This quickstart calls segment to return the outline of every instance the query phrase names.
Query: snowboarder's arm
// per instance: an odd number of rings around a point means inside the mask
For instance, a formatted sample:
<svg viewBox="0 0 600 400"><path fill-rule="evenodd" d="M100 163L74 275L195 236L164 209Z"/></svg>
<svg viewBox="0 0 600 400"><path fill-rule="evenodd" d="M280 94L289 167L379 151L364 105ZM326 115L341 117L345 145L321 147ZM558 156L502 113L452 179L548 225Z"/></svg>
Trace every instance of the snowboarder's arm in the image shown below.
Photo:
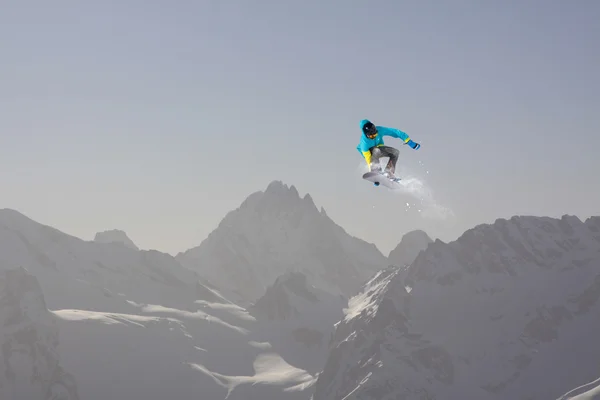
<svg viewBox="0 0 600 400"><path fill-rule="evenodd" d="M398 129L385 127L381 126L377 126L377 129L379 133L383 136L389 136L401 139L405 143L407 143L410 139L408 134Z"/></svg>
<svg viewBox="0 0 600 400"><path fill-rule="evenodd" d="M410 138L408 134L398 129L385 127L381 126L376 127L382 136L389 136L401 139L404 143L408 145L415 150L419 148L420 144L414 142Z"/></svg>

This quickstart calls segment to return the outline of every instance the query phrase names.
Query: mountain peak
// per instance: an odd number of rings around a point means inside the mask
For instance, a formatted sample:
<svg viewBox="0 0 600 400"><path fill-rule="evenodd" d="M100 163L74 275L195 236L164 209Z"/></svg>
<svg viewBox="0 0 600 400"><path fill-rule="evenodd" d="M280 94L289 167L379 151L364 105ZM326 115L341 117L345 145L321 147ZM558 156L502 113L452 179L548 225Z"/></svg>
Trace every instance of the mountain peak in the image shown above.
<svg viewBox="0 0 600 400"><path fill-rule="evenodd" d="M312 197L308 192L303 198L303 200L307 206L311 207L316 209L316 206Z"/></svg>
<svg viewBox="0 0 600 400"><path fill-rule="evenodd" d="M29 218L20 212L16 210L8 208L4 208L0 209L0 219L16 218L25 219L29 219Z"/></svg>
<svg viewBox="0 0 600 400"><path fill-rule="evenodd" d="M214 231L198 246L177 255L177 259L192 270L196 270L204 278L212 282L232 300L244 302L254 302L280 276L288 271L299 271L305 274L309 281L317 287L349 296L371 275L380 268L387 266L387 258L377 250L375 246L351 236L317 208L310 194L300 197L296 188L274 180L268 186L266 190L255 192L246 198L238 208L229 212Z"/></svg>
<svg viewBox="0 0 600 400"><path fill-rule="evenodd" d="M390 253L388 258L389 258L391 264L401 267L412 264L415 259L421 251L426 249L429 244L434 241L422 230L414 230L405 234L398 245Z"/></svg>
<svg viewBox="0 0 600 400"><path fill-rule="evenodd" d="M273 180L268 184L266 189L265 192L274 192L284 190L288 190L289 188L287 184L285 184L280 180Z"/></svg>
<svg viewBox="0 0 600 400"><path fill-rule="evenodd" d="M294 185L288 185L279 180L274 180L269 183L266 188L264 192L266 194L282 194L289 195L293 197L299 197L299 194L297 190Z"/></svg>
<svg viewBox="0 0 600 400"><path fill-rule="evenodd" d="M54 228L41 224L31 219L31 218L16 210L8 208L3 208L5 209L0 209L0 224L2 224L12 228L39 229L43 229L54 230Z"/></svg>
<svg viewBox="0 0 600 400"><path fill-rule="evenodd" d="M279 197L289 199L294 201L301 200L307 205L311 208L317 208L312 197L308 192L302 198L297 189L294 185L288 185L279 180L275 180L270 182L266 189L264 190L262 198Z"/></svg>
<svg viewBox="0 0 600 400"><path fill-rule="evenodd" d="M119 243L124 245L129 248L136 250L140 250L131 239L127 235L124 231L116 229L112 230L107 230L102 232L98 232L95 236L94 241L100 243Z"/></svg>
<svg viewBox="0 0 600 400"><path fill-rule="evenodd" d="M232 211L226 215L224 221L228 219L233 215L237 215L239 211L250 210L257 212L262 215L278 215L282 213L296 212L300 211L305 212L318 212L318 211L310 195L308 194L301 198L298 191L294 185L288 185L278 180L271 181L264 191L258 191L251 194L243 201L238 209Z"/></svg>
<svg viewBox="0 0 600 400"><path fill-rule="evenodd" d="M415 229L417 230L410 231L403 235L402 240L415 240L413 239L423 240L428 242L432 242L432 239L428 236L426 232L420 229Z"/></svg>

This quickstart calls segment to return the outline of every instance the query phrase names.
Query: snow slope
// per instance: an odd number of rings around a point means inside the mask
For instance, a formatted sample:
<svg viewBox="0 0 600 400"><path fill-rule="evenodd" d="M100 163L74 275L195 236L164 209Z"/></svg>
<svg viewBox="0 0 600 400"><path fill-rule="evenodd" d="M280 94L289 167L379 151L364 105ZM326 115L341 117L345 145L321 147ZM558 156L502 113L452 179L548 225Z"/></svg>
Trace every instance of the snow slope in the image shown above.
<svg viewBox="0 0 600 400"><path fill-rule="evenodd" d="M225 325L214 324L198 316L197 325L190 321L191 317L171 310L156 315L152 313L126 314L69 309L53 311L59 323L61 335L66 344L61 355L64 365L73 370L82 395L88 400L98 400L111 398L136 399L164 399L168 398L187 399L197 398L202 394L211 399L224 399L224 391L209 379L197 373L188 363L201 361L204 350L198 346L207 335L212 337L230 329ZM202 336L197 334L200 324L208 331Z"/></svg>
<svg viewBox="0 0 600 400"><path fill-rule="evenodd" d="M29 280L17 286L14 278L2 286L9 289L10 296L2 295L0 299L4 305L15 303L10 297L15 290L22 294L18 309L25 311L32 316L26 325L18 320L14 329L5 323L0 331L4 350L10 347L13 354L29 353L26 359L12 355L9 360L0 364L10 366L6 373L10 381L2 386L4 390L24 395L21 397L0 397L5 398L41 399L39 393L52 390L54 394L71 390L71 397L56 397L52 400L82 398L93 400L112 398L142 399L147 400L170 398L187 399L205 398L216 399L242 399L249 398L302 400L308 397L305 391L316 378L307 372L290 364L264 341L256 341L250 330L256 325L256 320L247 312L232 304L214 303L199 300L194 311L130 302L133 312L128 314L74 309L47 310L36 278L27 274ZM3 307L0 321L13 321L18 314ZM39 385L30 385L29 378L35 375L35 371L47 371ZM61 345L56 349L56 337L60 331ZM32 287L38 289L28 292L18 287ZM32 331L37 341L28 344ZM18 270L7 270L6 275L13 276ZM72 375L65 374L63 370L72 371ZM55 363L60 358L60 366Z"/></svg>
<svg viewBox="0 0 600 400"><path fill-rule="evenodd" d="M262 295L278 276L289 271L303 272L310 284L334 294L352 295L375 273L388 265L387 258L373 245L351 236L329 218L324 210L319 211L308 193L302 199L294 186L288 186L278 181L272 181L265 190L251 194L237 209L228 213L219 225L199 246L177 255L177 259L185 266L196 271L209 282L226 291L226 297L247 305Z"/></svg>
<svg viewBox="0 0 600 400"><path fill-rule="evenodd" d="M555 399L572 388L594 379L600 374L600 349L597 345L600 326L600 218L589 219L585 223L574 217L566 216L560 219L540 217L516 217L471 229L454 242L447 244L437 241L420 254L404 276L397 266L381 272L366 285L361 293L351 299L345 316L337 326L327 363L315 386L314 400L333 399L414 399L418 398L455 399Z"/></svg>
<svg viewBox="0 0 600 400"><path fill-rule="evenodd" d="M283 327L276 331L270 332L265 325L248 311L232 303L213 303L201 300L195 302L198 308L194 312L162 307L158 305L135 304L144 315L152 315L176 320L182 323L195 351L182 351L178 359L195 374L195 378L188 382L203 382L201 394L207 398L224 399L261 399L306 400L309 396L307 391L315 381L315 375L298 366L295 360L300 357L293 352L292 334ZM152 375L162 378L164 373L160 372ZM287 350L285 354L280 353L280 349ZM274 344L268 341L274 338ZM173 376L181 376L178 372Z"/></svg>
<svg viewBox="0 0 600 400"><path fill-rule="evenodd" d="M8 400L79 400L78 389L72 375L64 368L59 352L60 343L66 340L59 334L56 322L46 307L42 291L36 279L23 268L0 272L0 349L0 398Z"/></svg>

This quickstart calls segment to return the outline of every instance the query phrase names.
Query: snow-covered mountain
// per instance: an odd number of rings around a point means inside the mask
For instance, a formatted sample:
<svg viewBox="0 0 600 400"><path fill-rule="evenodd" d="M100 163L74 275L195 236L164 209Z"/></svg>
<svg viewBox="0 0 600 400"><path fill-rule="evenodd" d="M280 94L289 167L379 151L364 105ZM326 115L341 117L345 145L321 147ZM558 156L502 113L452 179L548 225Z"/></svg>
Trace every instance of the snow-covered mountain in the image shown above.
<svg viewBox="0 0 600 400"><path fill-rule="evenodd" d="M398 245L391 251L388 257L390 264L401 267L411 265L421 251L426 249L429 244L434 241L422 230L415 230L405 234Z"/></svg>
<svg viewBox="0 0 600 400"><path fill-rule="evenodd" d="M0 272L0 349L0 398L8 400L75 400L79 399L77 386L72 376L63 368L59 351L60 343L65 340L59 334L56 322L46 305L42 291L36 278L23 268L17 268Z"/></svg>
<svg viewBox="0 0 600 400"><path fill-rule="evenodd" d="M66 388L76 387L80 398L88 400L119 398L152 400L165 398L194 399L200 398L237 400L251 398L293 400L306 400L316 372L310 373L294 364L294 358L307 365L315 365L306 352L297 358L290 350L298 343L294 332L285 330L285 324L276 332L267 332L264 324L246 310L232 302L215 287L201 282L196 273L187 269L171 256L155 251L140 251L115 243L103 243L82 240L36 222L13 210L0 210L0 272L12 273L23 265L42 289L45 298L35 295L42 307L23 307L46 317L36 320L36 326L51 326L60 339L60 347L51 350L53 356L60 360L60 366L73 375L63 383ZM22 360L12 354L7 377L20 384L30 378L26 368L14 366ZM4 348L16 342L12 327L8 324L0 327ZM38 388L44 388L51 384L54 391L61 388L56 383L43 381ZM47 352L40 344L39 340L35 345L35 351ZM5 383L2 390L11 390L12 383ZM21 371L13 378L10 371ZM15 338L30 338L25 333ZM277 351L281 348L287 352L282 355ZM5 287L15 288L14 282ZM31 393L38 389L32 384ZM310 322L310 314L303 315Z"/></svg>
<svg viewBox="0 0 600 400"><path fill-rule="evenodd" d="M143 303L160 304L176 307L183 307L196 301L198 277L196 273L183 267L170 255L156 251L138 251L119 244L86 241L64 233L56 229L36 222L16 211L4 208L0 213L0 269L10 269L21 266L37 277L43 289L49 309L75 308L127 313L134 311L127 300Z"/></svg>
<svg viewBox="0 0 600 400"><path fill-rule="evenodd" d="M85 241L40 224L13 210L0 210L0 274L7 274L0 284L0 336L3 352L0 394L17 391L36 399L43 390L59 399L141 398L308 400L314 391L314 399L411 398L407 393L440 398L515 399L554 399L600 376L597 347L600 288L600 217L584 222L570 216L561 219L521 217L475 227L453 243L431 242L407 268L390 264L374 246L349 236L307 197L300 198L295 189L276 182L249 197L239 209L231 212L201 247L201 259L215 263L192 264L195 272L170 255L155 251L142 251L117 243ZM230 283L220 269L252 278L246 286L242 278ZM248 304L256 292L256 301L245 308L230 297L237 292ZM364 283L361 292L350 287Z"/></svg>
<svg viewBox="0 0 600 400"><path fill-rule="evenodd" d="M265 190L253 193L235 210L228 213L218 226L199 246L178 255L177 259L185 266L196 271L211 283L227 292L228 298L249 304L264 294L267 287L273 283L277 277L289 271L303 272L310 284L335 294L351 296L372 276L379 270L388 266L387 258L372 244L351 236L329 218L324 210L319 211L308 193L302 199L294 186L288 186L279 181L272 181Z"/></svg>
<svg viewBox="0 0 600 400"><path fill-rule="evenodd" d="M571 215L558 219L539 217L514 217L509 220L501 219L490 225L481 225L467 231L457 240L447 244L437 240L421 253L404 274L400 267L391 267L381 272L365 285L361 293L351 299L344 318L338 323L327 362L315 385L314 400L335 399L512 399L535 400L556 399L568 391L600 376L600 348L597 344L600 331L600 219L596 217L583 222Z"/></svg>
<svg viewBox="0 0 600 400"><path fill-rule="evenodd" d="M139 249L131 239L127 235L124 231L116 229L99 232L95 236L94 241L101 243L119 243L124 245L129 248L137 250Z"/></svg>

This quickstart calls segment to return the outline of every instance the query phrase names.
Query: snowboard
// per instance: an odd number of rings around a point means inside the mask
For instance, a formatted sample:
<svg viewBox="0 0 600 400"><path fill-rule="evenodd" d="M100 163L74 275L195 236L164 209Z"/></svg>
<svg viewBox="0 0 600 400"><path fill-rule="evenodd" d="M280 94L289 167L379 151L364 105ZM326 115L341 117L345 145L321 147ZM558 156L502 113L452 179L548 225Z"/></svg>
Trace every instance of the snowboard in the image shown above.
<svg viewBox="0 0 600 400"><path fill-rule="evenodd" d="M376 187L382 184L390 189L398 189L402 187L400 183L392 180L384 175L382 172L374 171L369 171L362 175L363 179L373 182Z"/></svg>

